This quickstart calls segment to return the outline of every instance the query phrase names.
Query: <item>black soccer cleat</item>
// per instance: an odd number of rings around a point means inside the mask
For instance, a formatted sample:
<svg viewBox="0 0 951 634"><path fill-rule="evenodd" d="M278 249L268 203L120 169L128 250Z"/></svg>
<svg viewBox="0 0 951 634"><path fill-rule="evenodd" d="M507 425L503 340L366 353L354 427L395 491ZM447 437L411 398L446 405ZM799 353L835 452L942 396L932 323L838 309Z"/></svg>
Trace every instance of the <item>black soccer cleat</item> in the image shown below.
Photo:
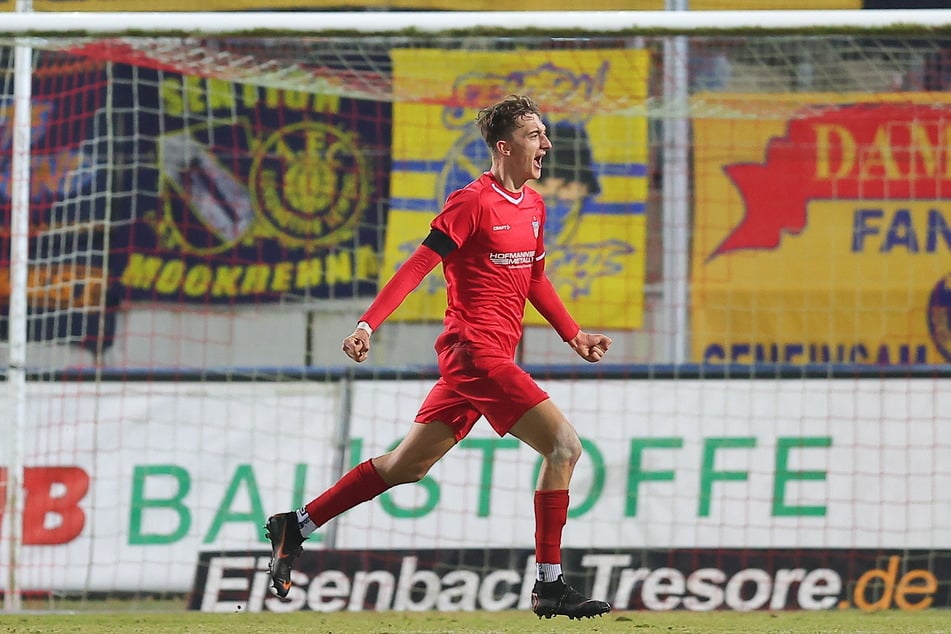
<svg viewBox="0 0 951 634"><path fill-rule="evenodd" d="M272 547L272 555L269 565L269 571L274 593L281 598L286 597L292 585L290 577L293 563L303 550L302 544L305 539L301 536L295 511L273 515L268 518L265 528L265 536L270 540Z"/></svg>
<svg viewBox="0 0 951 634"><path fill-rule="evenodd" d="M571 619L589 618L603 615L611 610L611 605L606 602L588 598L568 585L560 574L558 580L551 582L536 581L532 593L532 610L540 618L551 618L557 615L567 616Z"/></svg>

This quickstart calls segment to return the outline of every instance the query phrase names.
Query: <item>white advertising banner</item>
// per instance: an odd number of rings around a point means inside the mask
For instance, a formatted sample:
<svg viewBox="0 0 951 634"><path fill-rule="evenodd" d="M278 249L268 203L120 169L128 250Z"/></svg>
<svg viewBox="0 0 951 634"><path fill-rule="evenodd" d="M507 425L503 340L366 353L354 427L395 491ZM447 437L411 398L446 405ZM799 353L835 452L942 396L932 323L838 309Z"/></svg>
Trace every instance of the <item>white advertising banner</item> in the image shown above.
<svg viewBox="0 0 951 634"><path fill-rule="evenodd" d="M938 548L951 542L951 426L947 424L951 393L932 380L621 381L591 382L542 383L556 402L562 405L586 446L573 478L569 519L564 536L565 546L611 548L851 547ZM388 492L390 504L372 504L347 514L337 542L341 548L488 546L532 546L534 533L532 497L538 460L534 452L510 437L500 439L481 421L471 435L430 471L427 481ZM401 422L388 433L374 425L382 410L403 421L411 421L428 385L412 390L407 383L373 385L374 397L356 399L352 434L365 439L364 458L389 450L410 424Z"/></svg>
<svg viewBox="0 0 951 634"><path fill-rule="evenodd" d="M939 549L951 542L951 386L938 380L854 380L562 381L542 383L576 427L586 448L573 480L564 547L576 549L759 548L844 548ZM333 482L341 450L345 469L393 447L407 430L431 381L370 381L353 383L352 413L345 421L339 383L62 383L29 385L28 420L23 433L26 496L20 582L24 588L84 588L92 590L185 591L191 586L200 552L266 551L262 527L266 515L305 504ZM536 455L511 437L499 438L484 421L419 483L402 486L346 513L337 521L334 546L342 549L531 548L534 533L532 495L539 462ZM12 420L1 417L4 458L9 460ZM307 542L308 548L321 548L327 539L326 526ZM8 548L1 549L0 565L7 565ZM0 397L0 411L12 411Z"/></svg>

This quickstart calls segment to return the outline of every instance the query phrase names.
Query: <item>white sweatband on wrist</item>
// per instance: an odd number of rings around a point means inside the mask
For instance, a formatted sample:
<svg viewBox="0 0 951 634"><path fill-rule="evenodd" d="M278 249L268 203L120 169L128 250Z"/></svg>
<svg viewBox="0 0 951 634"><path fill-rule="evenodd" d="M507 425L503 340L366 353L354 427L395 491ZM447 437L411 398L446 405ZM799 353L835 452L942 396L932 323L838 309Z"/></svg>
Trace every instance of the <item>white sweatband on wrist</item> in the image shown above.
<svg viewBox="0 0 951 634"><path fill-rule="evenodd" d="M367 332L367 334L372 336L373 330L367 322L363 321L359 321L356 326L356 329L363 330Z"/></svg>

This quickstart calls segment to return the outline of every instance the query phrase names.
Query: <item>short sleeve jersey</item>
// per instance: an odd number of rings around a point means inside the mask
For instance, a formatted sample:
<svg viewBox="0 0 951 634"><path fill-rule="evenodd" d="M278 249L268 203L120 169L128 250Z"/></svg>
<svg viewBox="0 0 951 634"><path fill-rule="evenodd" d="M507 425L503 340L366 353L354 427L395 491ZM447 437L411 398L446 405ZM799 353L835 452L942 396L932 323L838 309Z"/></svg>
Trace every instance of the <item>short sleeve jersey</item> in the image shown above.
<svg viewBox="0 0 951 634"><path fill-rule="evenodd" d="M443 259L448 302L444 321L447 333L455 333L476 346L497 349L512 357L522 334L522 322L531 280L533 264L545 256L543 233L545 210L543 198L531 188L525 186L519 194L505 190L491 174L486 172L475 181L450 195L442 211L431 223L431 228L446 234L458 246Z"/></svg>

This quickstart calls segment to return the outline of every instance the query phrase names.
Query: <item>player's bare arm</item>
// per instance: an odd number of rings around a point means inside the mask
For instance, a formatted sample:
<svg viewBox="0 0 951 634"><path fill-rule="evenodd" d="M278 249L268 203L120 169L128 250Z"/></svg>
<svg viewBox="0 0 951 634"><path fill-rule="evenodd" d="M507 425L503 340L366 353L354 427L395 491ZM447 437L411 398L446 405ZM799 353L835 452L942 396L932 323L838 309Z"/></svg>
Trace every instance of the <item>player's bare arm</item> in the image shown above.
<svg viewBox="0 0 951 634"><path fill-rule="evenodd" d="M587 361L592 362L597 362L601 360L609 348L612 342L611 338L605 335L596 333L589 333L579 330L576 336L567 342L572 349L580 356Z"/></svg>

